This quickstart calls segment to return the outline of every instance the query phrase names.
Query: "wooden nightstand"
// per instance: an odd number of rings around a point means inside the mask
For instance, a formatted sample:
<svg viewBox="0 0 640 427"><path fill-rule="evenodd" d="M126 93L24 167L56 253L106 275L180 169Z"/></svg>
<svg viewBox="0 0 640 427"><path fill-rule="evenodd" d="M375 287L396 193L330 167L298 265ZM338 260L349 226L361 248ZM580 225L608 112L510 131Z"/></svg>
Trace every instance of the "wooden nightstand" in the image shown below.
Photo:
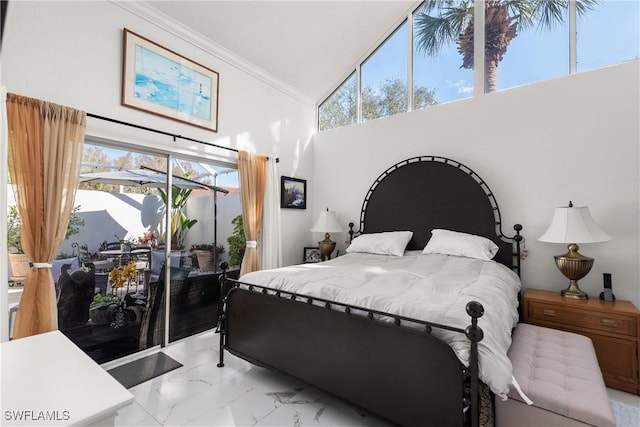
<svg viewBox="0 0 640 427"><path fill-rule="evenodd" d="M608 387L640 395L640 380L638 358L640 311L629 301L604 302L596 297L588 300L574 300L561 297L560 292L531 289L527 289L523 298L523 316L526 323L582 334L592 339L605 383Z"/></svg>

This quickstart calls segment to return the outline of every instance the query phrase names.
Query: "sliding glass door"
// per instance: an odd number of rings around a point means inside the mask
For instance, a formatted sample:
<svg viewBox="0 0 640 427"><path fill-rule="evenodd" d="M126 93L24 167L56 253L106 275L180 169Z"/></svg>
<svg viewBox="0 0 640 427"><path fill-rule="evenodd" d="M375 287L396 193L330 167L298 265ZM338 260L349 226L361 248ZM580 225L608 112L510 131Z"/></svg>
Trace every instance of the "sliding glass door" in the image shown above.
<svg viewBox="0 0 640 427"><path fill-rule="evenodd" d="M149 308L150 291L158 282L158 275L153 273L153 255L161 246L166 227L164 206L159 193L166 180L167 156L108 147L85 143L80 183L74 205L74 212L67 237L61 246L52 271L58 297L58 311L59 329L98 363L103 363L162 343L163 316L156 316Z"/></svg>
<svg viewBox="0 0 640 427"><path fill-rule="evenodd" d="M77 193L71 234L61 247L56 265L73 264L69 267L54 268L54 279L57 283L82 274L76 270L87 271L91 290L84 298L82 311L89 314L84 324L67 323L68 305L58 304L61 330L100 364L145 349L178 340L216 327L220 294L220 263L226 261L234 264L228 273L236 278L243 244L240 215L241 211L237 169L232 167L215 165L194 160L113 148L86 143L80 186ZM166 187L169 170L173 186L168 192Z"/></svg>
<svg viewBox="0 0 640 427"><path fill-rule="evenodd" d="M153 347L163 345L216 327L220 294L220 263L224 261L232 264L228 273L236 278L244 246L237 170L233 167L216 165L195 160L101 145L85 141L81 177L67 234L53 263L52 273L56 288L59 329L99 364ZM13 316L19 308L23 279L30 261L20 253L19 224L13 187L8 185L10 266L9 309ZM173 186L167 191L168 171Z"/></svg>
<svg viewBox="0 0 640 427"><path fill-rule="evenodd" d="M229 252L237 252L237 227L233 228L241 212L238 174L235 168L222 167L206 163L177 159L173 162L180 170L181 174L206 185L207 187L181 191L174 190L179 199L184 202L180 211L174 210L174 220L180 217L175 233L177 239L172 239L174 250L180 254L180 264L172 263L172 267L169 291L169 301L170 308L168 340L172 342L217 327L218 309L221 292L219 279L221 274L220 264L224 261L237 263L238 256L230 257ZM233 266L227 274L237 278L238 266Z"/></svg>

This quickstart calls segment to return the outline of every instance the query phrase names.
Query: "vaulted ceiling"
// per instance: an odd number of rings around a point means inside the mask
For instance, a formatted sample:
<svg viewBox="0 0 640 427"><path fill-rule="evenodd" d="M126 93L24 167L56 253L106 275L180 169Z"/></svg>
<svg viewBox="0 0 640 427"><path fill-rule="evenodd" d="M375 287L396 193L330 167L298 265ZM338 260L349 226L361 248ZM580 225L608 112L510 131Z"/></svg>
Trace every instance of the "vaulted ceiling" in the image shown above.
<svg viewBox="0 0 640 427"><path fill-rule="evenodd" d="M248 1L146 1L149 6L246 60L277 79L284 82L315 102L321 101L344 79L360 60L381 42L419 1L394 0L390 1L311 0L283 1L262 0Z"/></svg>

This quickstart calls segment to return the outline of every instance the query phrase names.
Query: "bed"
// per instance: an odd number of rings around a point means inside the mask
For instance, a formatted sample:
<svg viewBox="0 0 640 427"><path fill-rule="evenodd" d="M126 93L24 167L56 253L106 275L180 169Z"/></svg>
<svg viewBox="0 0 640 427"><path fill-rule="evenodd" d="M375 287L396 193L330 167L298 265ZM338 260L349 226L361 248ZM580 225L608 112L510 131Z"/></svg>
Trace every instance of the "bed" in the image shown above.
<svg viewBox="0 0 640 427"><path fill-rule="evenodd" d="M349 253L330 261L251 273L236 280L224 280L225 299L221 305L220 328L220 367L224 366L225 350L255 364L289 374L398 425L477 426L491 424L491 392L505 396L511 381L511 366L506 354L510 344L510 334L518 319L521 225L515 224L513 237L503 235L500 211L490 188L474 171L457 161L437 156L418 156L393 165L376 179L366 195L361 209L359 231L351 226Z"/></svg>

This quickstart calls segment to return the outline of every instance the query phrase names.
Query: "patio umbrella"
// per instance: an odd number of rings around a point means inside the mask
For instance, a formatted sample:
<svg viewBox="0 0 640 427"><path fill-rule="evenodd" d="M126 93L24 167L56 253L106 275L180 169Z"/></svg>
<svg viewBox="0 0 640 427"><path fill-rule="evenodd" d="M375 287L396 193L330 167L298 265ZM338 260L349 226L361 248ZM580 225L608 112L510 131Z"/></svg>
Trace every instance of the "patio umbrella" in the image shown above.
<svg viewBox="0 0 640 427"><path fill-rule="evenodd" d="M86 173L80 175L80 182L110 184L114 185L133 186L162 188L166 187L167 175L161 172L144 168L140 169L127 169L103 172ZM189 179L179 177L174 175L172 178L172 186L183 189L209 189L217 192L228 193L228 190L223 188L200 183Z"/></svg>

